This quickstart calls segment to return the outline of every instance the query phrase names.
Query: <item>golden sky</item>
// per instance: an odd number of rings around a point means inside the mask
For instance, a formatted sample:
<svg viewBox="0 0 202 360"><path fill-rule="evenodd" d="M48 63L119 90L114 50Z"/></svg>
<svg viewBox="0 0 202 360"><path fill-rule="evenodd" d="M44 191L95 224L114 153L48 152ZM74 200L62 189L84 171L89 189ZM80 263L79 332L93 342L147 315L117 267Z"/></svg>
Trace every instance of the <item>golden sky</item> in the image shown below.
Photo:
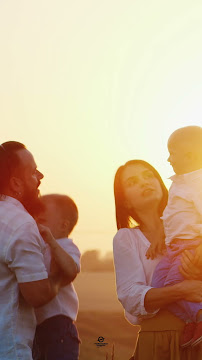
<svg viewBox="0 0 202 360"><path fill-rule="evenodd" d="M116 232L113 195L113 179L117 168L128 160L135 158L143 159L155 166L165 181L172 173L172 169L166 161L168 156L166 145L170 133L179 127L193 124L202 126L202 1L172 0L168 1L156 0L72 0L0 0L0 95L1 142L11 140L22 141L34 155L39 168L45 176L41 186L41 194L53 192L65 193L71 196L78 205L80 216L78 226L72 235L82 252L90 248L100 248L103 252L111 250L113 236Z"/></svg>

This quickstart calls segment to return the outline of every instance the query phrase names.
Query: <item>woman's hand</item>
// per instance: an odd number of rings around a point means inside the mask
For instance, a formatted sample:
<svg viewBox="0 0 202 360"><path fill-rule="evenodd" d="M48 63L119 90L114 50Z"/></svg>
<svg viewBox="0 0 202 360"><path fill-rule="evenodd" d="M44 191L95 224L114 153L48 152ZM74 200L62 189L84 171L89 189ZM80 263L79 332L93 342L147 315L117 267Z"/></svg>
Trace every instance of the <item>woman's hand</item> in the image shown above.
<svg viewBox="0 0 202 360"><path fill-rule="evenodd" d="M159 308L163 308L169 304L176 302L180 300L184 300L194 302L202 302L202 281L196 280L185 280L181 282L170 286L166 286L162 288L152 288L149 290L147 292L144 299L144 303L146 311L150 313L155 311L159 309Z"/></svg>
<svg viewBox="0 0 202 360"><path fill-rule="evenodd" d="M194 255L194 263L197 267L202 268L202 244L200 244L200 245L196 247Z"/></svg>
<svg viewBox="0 0 202 360"><path fill-rule="evenodd" d="M191 279L202 280L202 267L197 265L195 265L195 255L190 252L191 251L185 250L182 254L181 261L181 265L179 268L180 271L183 276L187 279Z"/></svg>

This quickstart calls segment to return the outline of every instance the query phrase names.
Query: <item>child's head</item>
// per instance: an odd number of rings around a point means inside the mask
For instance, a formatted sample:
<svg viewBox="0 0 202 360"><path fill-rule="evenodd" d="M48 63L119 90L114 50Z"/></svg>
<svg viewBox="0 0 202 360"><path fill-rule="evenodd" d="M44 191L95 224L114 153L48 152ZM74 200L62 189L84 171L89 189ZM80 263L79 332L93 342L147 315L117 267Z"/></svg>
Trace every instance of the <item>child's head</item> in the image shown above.
<svg viewBox="0 0 202 360"><path fill-rule="evenodd" d="M50 228L53 235L56 239L66 237L68 237L71 232L76 224L78 219L78 210L76 205L72 199L66 195L54 194L48 194L50 195L45 195L41 197L41 204L42 204L39 215L38 215L36 221Z"/></svg>
<svg viewBox="0 0 202 360"><path fill-rule="evenodd" d="M188 173L202 168L202 128L198 126L189 126L178 129L172 133L168 140L168 149L170 154L168 160L173 168L173 169L177 175Z"/></svg>

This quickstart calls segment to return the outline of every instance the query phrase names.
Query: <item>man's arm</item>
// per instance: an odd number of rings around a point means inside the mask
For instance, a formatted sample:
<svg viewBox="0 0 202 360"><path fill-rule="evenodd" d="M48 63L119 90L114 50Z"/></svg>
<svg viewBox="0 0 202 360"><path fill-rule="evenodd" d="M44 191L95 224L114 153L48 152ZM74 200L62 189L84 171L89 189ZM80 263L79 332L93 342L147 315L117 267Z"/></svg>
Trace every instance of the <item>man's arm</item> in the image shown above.
<svg viewBox="0 0 202 360"><path fill-rule="evenodd" d="M12 242L9 242L5 254L5 260L9 268L15 275L22 295L29 304L34 307L41 306L48 302L58 293L59 287L59 280L56 273L51 273L49 278L45 266L42 251L43 244L36 224L33 219L29 219L29 221L21 225L16 231Z"/></svg>
<svg viewBox="0 0 202 360"><path fill-rule="evenodd" d="M59 288L59 281L50 277L46 279L36 281L21 283L19 283L19 287L22 295L28 304L36 308L41 306L49 302L53 298L57 295Z"/></svg>

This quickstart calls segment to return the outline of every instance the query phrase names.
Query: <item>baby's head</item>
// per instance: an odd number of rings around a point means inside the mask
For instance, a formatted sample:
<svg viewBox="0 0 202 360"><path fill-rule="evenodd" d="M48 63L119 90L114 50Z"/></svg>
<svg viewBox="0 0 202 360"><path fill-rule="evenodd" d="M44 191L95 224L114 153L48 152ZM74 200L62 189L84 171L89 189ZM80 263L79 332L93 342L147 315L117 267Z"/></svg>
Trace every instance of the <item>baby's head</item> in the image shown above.
<svg viewBox="0 0 202 360"><path fill-rule="evenodd" d="M37 222L49 227L53 235L56 239L68 237L71 232L76 224L78 219L78 210L76 205L72 199L66 195L54 194L47 195L41 196L41 208L39 213L36 219Z"/></svg>
<svg viewBox="0 0 202 360"><path fill-rule="evenodd" d="M194 171L202 168L202 128L198 126L189 126L178 129L172 133L168 140L168 148L170 155L168 159L176 174L180 175Z"/></svg>

